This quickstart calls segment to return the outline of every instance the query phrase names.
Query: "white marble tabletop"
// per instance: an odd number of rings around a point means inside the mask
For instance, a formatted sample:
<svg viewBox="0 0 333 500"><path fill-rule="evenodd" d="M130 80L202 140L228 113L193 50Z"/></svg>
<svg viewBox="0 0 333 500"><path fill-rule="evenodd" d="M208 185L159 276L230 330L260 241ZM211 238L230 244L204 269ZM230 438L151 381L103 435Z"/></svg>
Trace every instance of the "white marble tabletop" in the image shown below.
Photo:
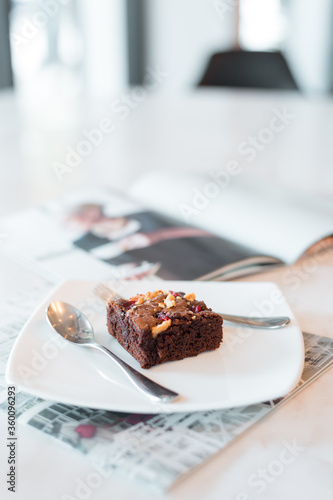
<svg viewBox="0 0 333 500"><path fill-rule="evenodd" d="M231 160L239 158L247 174L266 179L284 187L288 186L305 193L331 199L333 195L333 144L331 138L333 127L333 99L320 97L309 100L292 92L269 92L201 89L179 95L153 95L132 107L125 116L111 110L118 96L106 101L90 103L87 99L70 100L60 96L45 102L36 101L9 92L0 94L0 144L2 177L0 185L0 215L61 195L73 189L86 186L107 186L124 191L144 173L159 170L166 173L171 169L198 174L223 167ZM54 171L54 162L65 163L68 147L76 150L86 131L95 130L104 119L112 121L114 127L81 161L59 180ZM275 120L277 112L283 119ZM267 132L272 126L276 129Z"/></svg>
<svg viewBox="0 0 333 500"><path fill-rule="evenodd" d="M133 120L124 121L123 127L79 168L62 183L56 180L50 165L63 151L60 145L72 144L75 129L94 126L94 116L103 117L104 107L82 114L82 124L74 123L63 136L54 137L54 131L39 117L30 125L24 111L12 95L0 96L0 145L2 153L2 181L0 187L0 215L18 210L88 183L101 184L101 177L109 185L125 190L127 184L142 172L157 165L164 170L171 164L186 171L203 169L206 162L217 164L230 156L241 138L264 126L275 106L286 106L300 118L278 138L251 167L254 175L265 175L279 183L329 198L332 194L332 156L328 139L333 121L333 101L305 102L301 97L271 93L265 96L231 92L207 93L199 96L196 103L194 95L184 96L172 110L167 102L148 102L132 116ZM293 498L331 500L333 493L333 392L333 370L330 370L266 420L255 426L160 498L173 499L241 500ZM50 442L49 438L22 424L19 429L18 457L19 470L16 500L30 500L86 498L148 499L157 497L114 477L106 478L99 487L83 495L75 494L76 480L84 480L93 471L85 458ZM333 338L332 319L333 287L333 252L323 258L304 260L293 266L246 278L252 281L275 281L283 291L303 331ZM15 292L18 287L28 288L38 282L38 278L5 256L0 258L0 298ZM286 446L293 447L294 458L273 474L274 466ZM2 499L12 498L13 494L7 492L2 478L0 488ZM0 451L1 470L5 470L6 452L2 444ZM268 157L270 161L269 172L263 172ZM5 424L4 415L0 415L1 429ZM56 130L62 130L61 115ZM143 116L145 125L140 129L139 123ZM287 154L285 147L295 147ZM235 139L232 134L236 129L239 133Z"/></svg>

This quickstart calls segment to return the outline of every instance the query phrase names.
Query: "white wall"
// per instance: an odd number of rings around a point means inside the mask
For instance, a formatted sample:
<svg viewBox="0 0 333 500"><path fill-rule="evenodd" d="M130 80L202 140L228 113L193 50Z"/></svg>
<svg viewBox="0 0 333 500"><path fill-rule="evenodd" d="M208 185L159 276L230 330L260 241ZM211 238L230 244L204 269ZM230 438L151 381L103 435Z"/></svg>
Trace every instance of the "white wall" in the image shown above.
<svg viewBox="0 0 333 500"><path fill-rule="evenodd" d="M195 85L201 77L209 56L214 52L230 48L234 40L234 8L231 1L197 0L146 0L148 13L147 34L148 65L159 65L161 69L170 73L161 87L164 90L181 90ZM226 4L226 10L221 9Z"/></svg>
<svg viewBox="0 0 333 500"><path fill-rule="evenodd" d="M289 20L290 24L286 55L294 75L302 90L311 93L320 93L329 91L329 77L332 53L331 55L333 14L333 2L330 0L317 0L314 2L307 0L290 0L289 11Z"/></svg>
<svg viewBox="0 0 333 500"><path fill-rule="evenodd" d="M85 84L90 96L102 98L106 98L115 93L126 86L127 80L127 50L126 25L126 5L125 0L85 0L79 0L78 7L84 41L84 72Z"/></svg>

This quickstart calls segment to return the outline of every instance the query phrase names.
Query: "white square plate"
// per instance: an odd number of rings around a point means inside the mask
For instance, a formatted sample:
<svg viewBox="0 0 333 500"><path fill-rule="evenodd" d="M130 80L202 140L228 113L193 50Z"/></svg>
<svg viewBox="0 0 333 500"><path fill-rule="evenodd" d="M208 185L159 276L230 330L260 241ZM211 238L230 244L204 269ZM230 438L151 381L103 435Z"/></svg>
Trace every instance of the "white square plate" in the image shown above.
<svg viewBox="0 0 333 500"><path fill-rule="evenodd" d="M137 293L160 289L193 292L210 307L217 312L244 315L263 316L289 316L292 321L287 327L275 330L263 330L240 327L224 323L224 340L219 349L179 361L170 362L145 370L141 369L138 362L127 353L107 331L105 307L92 293L97 282L85 281L66 281L56 288L34 313L22 330L13 348L8 362L6 374L7 381L18 386L21 390L43 398L76 405L116 411L144 413L183 412L228 408L271 400L286 395L297 383L303 369L304 355L302 334L280 290L272 283L255 283L151 281L130 281L120 284L107 283L128 299ZM181 394L180 399L168 404L152 403L138 392L114 363L101 352L74 345L62 339L47 323L45 313L47 305L54 300L66 301L81 309L89 318L95 328L95 340L109 348L131 365L157 382Z"/></svg>

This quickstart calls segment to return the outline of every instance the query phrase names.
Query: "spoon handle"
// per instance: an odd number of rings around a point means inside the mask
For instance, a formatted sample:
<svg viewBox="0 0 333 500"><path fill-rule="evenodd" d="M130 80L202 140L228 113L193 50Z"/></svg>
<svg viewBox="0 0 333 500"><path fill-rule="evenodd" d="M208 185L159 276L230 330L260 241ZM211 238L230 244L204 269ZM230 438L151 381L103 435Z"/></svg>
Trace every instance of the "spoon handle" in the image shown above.
<svg viewBox="0 0 333 500"><path fill-rule="evenodd" d="M166 403L171 402L177 398L179 394L164 387L148 378L133 368L108 349L105 347L97 343L93 343L88 346L94 347L100 350L106 354L113 359L116 363L122 370L130 380L137 388L153 401L158 402Z"/></svg>
<svg viewBox="0 0 333 500"><path fill-rule="evenodd" d="M285 326L290 323L290 317L263 317L265 318L255 317L237 316L220 313L224 320L234 323L255 328L261 328L274 329L281 328Z"/></svg>

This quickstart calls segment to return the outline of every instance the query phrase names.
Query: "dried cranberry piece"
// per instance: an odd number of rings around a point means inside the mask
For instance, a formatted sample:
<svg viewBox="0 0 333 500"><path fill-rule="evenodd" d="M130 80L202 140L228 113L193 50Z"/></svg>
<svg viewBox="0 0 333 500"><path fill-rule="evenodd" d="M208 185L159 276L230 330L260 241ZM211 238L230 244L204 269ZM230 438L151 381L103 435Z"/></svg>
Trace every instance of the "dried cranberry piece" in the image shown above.
<svg viewBox="0 0 333 500"><path fill-rule="evenodd" d="M162 312L158 313L157 317L163 321L166 321L170 319L167 315Z"/></svg>
<svg viewBox="0 0 333 500"><path fill-rule="evenodd" d="M183 292L177 292L169 290L169 293L173 295L174 297L181 296L179 297L184 297L185 293Z"/></svg>
<svg viewBox="0 0 333 500"><path fill-rule="evenodd" d="M201 310L202 312L202 307L199 305L193 305L192 307L191 305L191 310L196 313L200 312Z"/></svg>
<svg viewBox="0 0 333 500"><path fill-rule="evenodd" d="M134 301L128 300L130 301L127 301L123 303L123 307L127 308L125 309L130 309L135 303L135 301Z"/></svg>

